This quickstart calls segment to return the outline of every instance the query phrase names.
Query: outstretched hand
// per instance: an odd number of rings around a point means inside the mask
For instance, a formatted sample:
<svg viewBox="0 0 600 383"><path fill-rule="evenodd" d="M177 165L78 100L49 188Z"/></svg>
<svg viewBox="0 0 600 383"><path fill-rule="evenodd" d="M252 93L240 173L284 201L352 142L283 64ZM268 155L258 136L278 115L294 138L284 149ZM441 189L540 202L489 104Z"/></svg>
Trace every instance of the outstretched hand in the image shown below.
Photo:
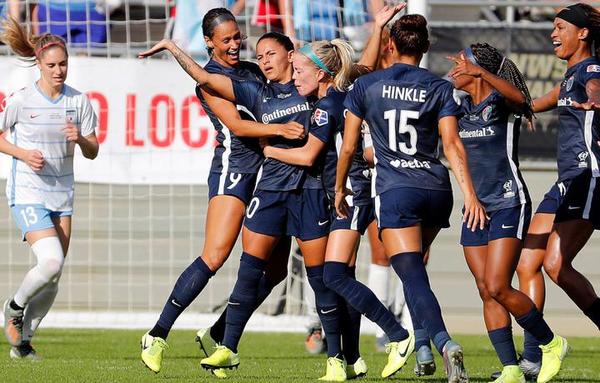
<svg viewBox="0 0 600 383"><path fill-rule="evenodd" d="M138 53L138 58L146 58L152 56L157 53L161 52L164 50L169 50L169 47L171 43L172 45L172 41L168 39L163 39L154 45L154 46L147 50L142 52Z"/></svg>
<svg viewBox="0 0 600 383"><path fill-rule="evenodd" d="M375 16L375 23L377 27L382 28L397 14L406 7L406 3L403 2L395 6L390 6L386 5L377 12Z"/></svg>
<svg viewBox="0 0 600 383"><path fill-rule="evenodd" d="M572 101L571 105L577 109L586 110L586 111L591 110L600 110L600 103L593 102L588 100L587 102L581 103L574 101Z"/></svg>

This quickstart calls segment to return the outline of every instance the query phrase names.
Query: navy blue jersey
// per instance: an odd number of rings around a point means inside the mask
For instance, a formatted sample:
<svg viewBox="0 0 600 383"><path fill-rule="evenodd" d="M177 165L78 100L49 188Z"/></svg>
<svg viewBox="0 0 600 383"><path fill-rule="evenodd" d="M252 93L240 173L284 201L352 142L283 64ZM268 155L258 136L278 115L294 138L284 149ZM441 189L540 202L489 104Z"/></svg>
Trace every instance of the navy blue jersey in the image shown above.
<svg viewBox="0 0 600 383"><path fill-rule="evenodd" d="M261 149L256 138L238 137L224 125L210 108L206 102L200 91L199 86L196 86L196 94L200 100L201 104L211 121L217 133L217 145L215 148L211 168L211 172L257 173L264 159ZM244 80L244 79L264 82L264 78L258 66L253 63L242 61L235 67L231 68L225 67L211 59L204 68L208 73L216 73L225 75L229 77L233 80ZM247 120L252 118L247 114L240 110L240 116Z"/></svg>
<svg viewBox="0 0 600 383"><path fill-rule="evenodd" d="M274 123L286 123L292 121L296 121L308 129L312 110L311 105L306 97L299 95L292 80L288 84L270 83L266 84L258 81L233 81L236 104L241 105L244 110L254 116L256 120L265 124ZM306 176L306 168L287 164L268 157L264 162L260 177L257 184L257 189L271 191L283 191L294 190L302 187ZM270 144L279 148L291 148L303 146L306 140L290 140L280 137L270 139Z"/></svg>
<svg viewBox="0 0 600 383"><path fill-rule="evenodd" d="M438 121L443 117L460 115L460 110L453 98L453 88L451 84L426 70L415 66L403 64L395 64L390 68L365 75L357 79L345 100L344 104L348 110L368 123L373 141L376 167L375 189L378 195L390 189L401 187L408 187L441 190L451 190L448 171L438 158Z"/></svg>
<svg viewBox="0 0 600 383"><path fill-rule="evenodd" d="M328 124L333 135L332 139L328 144L324 159L323 176L324 185L327 191L329 198L333 201L335 197L335 186L337 162L342 143L346 110L343 105L347 93L336 91L333 87L328 90L326 97L320 99L315 107L315 111L313 119L313 123L321 121L321 124ZM369 167L363 156L362 138L354 157L347 182L347 186L354 194L348 199L349 205L366 205L372 203L370 187L371 179Z"/></svg>
<svg viewBox="0 0 600 383"><path fill-rule="evenodd" d="M488 212L517 206L530 201L525 183L519 170L518 147L522 116L514 114L504 97L495 90L484 100L480 104L474 105L469 95L461 100L461 108L464 114L459 121L459 133L468 156L469 165L473 182L478 197Z"/></svg>
<svg viewBox="0 0 600 383"><path fill-rule="evenodd" d="M591 168L594 177L600 176L598 168L598 160L600 153L598 124L599 120L597 112L577 109L571 105L573 101L582 103L587 101L586 84L590 79L600 79L600 61L595 57L591 57L574 65L568 69L561 84L558 103L559 113L559 123L557 139L557 159L559 175L559 181L566 181L574 178L587 168Z"/></svg>

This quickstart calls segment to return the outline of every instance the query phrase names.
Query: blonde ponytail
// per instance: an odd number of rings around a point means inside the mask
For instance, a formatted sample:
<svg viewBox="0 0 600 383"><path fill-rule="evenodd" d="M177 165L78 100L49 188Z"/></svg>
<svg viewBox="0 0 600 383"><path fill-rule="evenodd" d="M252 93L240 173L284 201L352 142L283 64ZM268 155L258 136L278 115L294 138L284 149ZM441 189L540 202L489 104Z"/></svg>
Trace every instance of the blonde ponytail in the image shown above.
<svg viewBox="0 0 600 383"><path fill-rule="evenodd" d="M353 49L347 41L340 39L335 39L331 41L317 41L309 44L310 48L314 54L326 68L326 72L332 77L334 86L337 90L342 91L346 90L350 83L350 77L353 65ZM300 52L304 51L301 48Z"/></svg>
<svg viewBox="0 0 600 383"><path fill-rule="evenodd" d="M37 36L33 35L17 22L14 18L10 17L2 22L2 27L3 31L0 34L0 41L9 46L12 51L24 61L29 62L32 66L45 49L54 46L62 47L67 54L65 42L61 37L47 33Z"/></svg>

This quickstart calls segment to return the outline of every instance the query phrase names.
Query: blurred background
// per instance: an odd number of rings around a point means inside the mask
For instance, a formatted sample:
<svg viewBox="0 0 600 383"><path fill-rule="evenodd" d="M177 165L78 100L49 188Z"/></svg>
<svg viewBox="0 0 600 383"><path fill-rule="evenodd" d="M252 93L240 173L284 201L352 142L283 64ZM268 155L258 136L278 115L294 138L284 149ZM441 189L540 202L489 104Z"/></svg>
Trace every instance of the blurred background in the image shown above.
<svg viewBox="0 0 600 383"><path fill-rule="evenodd" d="M266 31L280 31L294 38L298 45L318 39L347 38L359 54L370 34L373 13L387 2L380 0L57 0L0 0L0 16L16 18L37 33L48 31L65 37L71 54L68 83L89 95L99 117L100 156L93 163L78 156L76 163L76 198L73 239L56 304L44 323L48 326L143 328L154 323L178 275L202 249L207 201L206 181L214 144L214 130L194 94L194 83L173 60L165 56L141 61L135 56L164 37L174 39L201 63L208 61L201 29L202 16L211 8L223 6L232 9L246 38L242 58L253 61L255 41ZM425 14L429 22L432 46L423 64L442 77L452 66L446 57L475 42L487 42L509 55L526 76L532 97L541 96L562 80L566 65L554 57L550 37L555 12L571 2L558 1L408 0L409 12ZM455 184L455 203L451 228L442 232L433 246L429 268L431 282L443 308L450 329L459 332L484 333L481 303L459 245L461 197ZM537 115L535 132L522 130L520 148L522 166L535 206L556 179L555 153L557 120L554 112ZM300 257L293 255L289 267L290 276L260 309L264 315L250 327L301 331L308 326L306 292ZM0 203L0 297L9 297L34 261L12 220L6 202ZM234 283L241 250L239 243L224 267L175 326L192 327L208 323L222 307ZM546 316L558 331L567 335L597 334L593 328L564 293L548 280ZM37 80L37 72L10 54L6 46L0 45L0 102L13 91ZM575 262L595 286L600 286L600 242L595 234ZM358 278L366 282L370 255L366 237L360 247ZM0 187L4 189L8 158L0 158Z"/></svg>

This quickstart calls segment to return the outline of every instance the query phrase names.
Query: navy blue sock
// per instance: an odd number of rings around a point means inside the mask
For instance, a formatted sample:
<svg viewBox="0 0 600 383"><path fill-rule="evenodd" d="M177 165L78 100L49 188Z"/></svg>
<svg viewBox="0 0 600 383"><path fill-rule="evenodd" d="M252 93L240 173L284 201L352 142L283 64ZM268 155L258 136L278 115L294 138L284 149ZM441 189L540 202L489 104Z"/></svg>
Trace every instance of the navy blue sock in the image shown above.
<svg viewBox="0 0 600 383"><path fill-rule="evenodd" d="M527 360L536 363L541 362L542 356L542 352L539 347L541 344L529 331L525 330L524 333L524 347L522 357Z"/></svg>
<svg viewBox="0 0 600 383"><path fill-rule="evenodd" d="M488 330L488 335L495 350L503 366L518 365L516 352L512 334L512 328L509 326L489 331Z"/></svg>
<svg viewBox="0 0 600 383"><path fill-rule="evenodd" d="M327 351L328 357L338 357L342 355L341 346L341 327L342 307L340 304L341 298L332 290L327 288L323 280L323 266L314 266L312 267L306 267L306 272L309 283L315 294L317 312L322 324L327 340Z"/></svg>
<svg viewBox="0 0 600 383"><path fill-rule="evenodd" d="M597 298L592 304L590 307L585 310L584 309L584 313L600 330L600 298Z"/></svg>
<svg viewBox="0 0 600 383"><path fill-rule="evenodd" d="M422 346L426 346L431 349L430 339L428 334L426 330L424 329L422 324L418 317L414 311L410 306L409 302L407 300L405 303L408 307L409 311L411 315L411 321L413 326L413 330L415 338L415 350L418 351ZM404 293L406 298L406 292L403 286Z"/></svg>
<svg viewBox="0 0 600 383"><path fill-rule="evenodd" d="M451 338L448 334L441 314L441 310L438 302L430 286L422 255L420 252L408 252L396 254L390 258L390 263L393 268L404 284L405 298L414 314L419 318L423 327L433 341L437 350L442 354L444 345Z"/></svg>
<svg viewBox="0 0 600 383"><path fill-rule="evenodd" d="M216 322L211 326L210 330L210 334L213 340L214 340L218 343L222 343L224 335L226 325L227 305L224 310ZM259 286L256 307L254 311L260 306L269 295L275 286L263 275L260 281Z"/></svg>
<svg viewBox="0 0 600 383"><path fill-rule="evenodd" d="M204 288L210 279L215 273L211 271L204 261L200 258L196 258L182 273L179 277L161 313L158 321L156 325L149 333L153 336L157 336L165 339L179 315L188 307Z"/></svg>
<svg viewBox="0 0 600 383"><path fill-rule="evenodd" d="M360 356L360 351L359 347L360 337L361 313L348 304L345 300L341 299L341 303L344 308L342 312L342 342L344 358L347 364L354 364ZM355 267L347 267L346 271L349 278L355 279Z"/></svg>
<svg viewBox="0 0 600 383"><path fill-rule="evenodd" d="M369 319L377 324L386 334L391 342L399 341L407 338L408 332L399 324L394 316L381 302L370 289L358 281L354 279L349 278L346 272L346 264L341 262L325 262L325 274L324 276L326 285L332 289L357 310L365 315Z"/></svg>
<svg viewBox="0 0 600 383"><path fill-rule="evenodd" d="M553 339L554 335L552 331L547 324L543 318L543 314L534 306L527 314L518 318L515 318L517 323L525 330L527 331L537 339L540 344L545 345L549 343Z"/></svg>
<svg viewBox="0 0 600 383"><path fill-rule="evenodd" d="M228 302L226 318L226 326L223 339L223 344L233 352L237 352L237 347L246 324L250 318L256 307L258 293L260 281L264 274L264 270L267 262L244 252L241 257L237 280Z"/></svg>

